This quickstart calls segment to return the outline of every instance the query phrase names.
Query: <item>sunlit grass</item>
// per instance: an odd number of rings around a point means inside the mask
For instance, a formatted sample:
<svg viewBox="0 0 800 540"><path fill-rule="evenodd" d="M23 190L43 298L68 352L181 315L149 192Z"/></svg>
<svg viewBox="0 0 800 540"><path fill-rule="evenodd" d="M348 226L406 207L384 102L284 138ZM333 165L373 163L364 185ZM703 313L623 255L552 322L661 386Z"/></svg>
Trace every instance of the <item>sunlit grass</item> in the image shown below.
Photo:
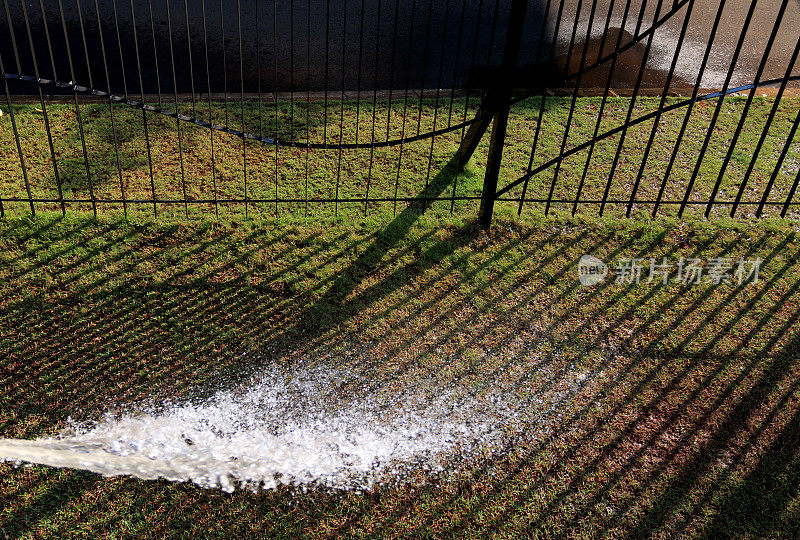
<svg viewBox="0 0 800 540"><path fill-rule="evenodd" d="M54 169L42 112L34 105L14 106L32 197L55 201L34 205L41 210L59 210L59 183L64 199L121 201L98 205L98 211L150 216L156 213L183 216L283 216L291 220L343 218L352 219L372 213L391 218L407 204L392 200L425 196L425 188L455 154L463 130L397 147L354 150L310 150L279 148L181 122L161 115L114 104L114 126L108 104L86 103L80 108L87 150L84 155L73 105L54 103L47 110L58 168ZM783 98L769 127L767 122L774 98L755 98L724 173L719 175L747 100L741 97L727 97L700 167L695 167L717 103L710 100L694 106L681 142L676 141L687 109L674 110L661 116L646 165L640 166L651 135L653 120L630 127L611 175L621 136L617 134L563 160L557 174L553 165L530 179L526 193L527 200L555 199L552 210L572 212L574 199L581 199L576 211L594 216L605 193L611 202L604 210L617 215L625 212L641 170L636 201L661 201L660 214L675 215L685 198L691 215L701 215L707 208L691 203L708 201L719 179L713 216L727 215L741 188L740 216L752 216L763 196L797 114L800 100ZM437 107L435 99L379 101L373 111L372 102L320 102L245 103L244 110L234 103L179 104L182 113L266 137L313 143L361 142L393 140L456 124L474 116L479 101L443 96ZM521 178L527 170L541 106L537 97L513 106L499 188ZM566 151L623 123L631 102L629 98L609 98L598 125L602 97L579 98L567 135ZM463 173L435 196L448 199L432 206L437 213L475 215L477 202L457 199L480 196L488 146L488 133ZM546 100L533 168L548 162L560 153L572 98L553 97ZM0 196L6 199L28 198L8 113L0 119ZM766 197L768 215L778 214L797 178L800 148L794 139ZM657 108L659 98L646 97L636 100L633 119ZM744 188L742 183L759 139L768 126L767 135ZM5 202L10 212L30 211L27 203ZM91 203L67 203L70 210L92 211ZM651 213L653 204L634 204L633 212ZM241 200L284 201L265 203L231 204L218 201ZM541 213L544 203L525 204L526 212ZM521 197L522 185L505 194L512 199ZM511 212L519 205L512 202L499 205ZM675 163L668 178L665 171L672 155ZM169 203L149 204L152 199L173 201ZM697 168L691 191L687 189Z"/></svg>

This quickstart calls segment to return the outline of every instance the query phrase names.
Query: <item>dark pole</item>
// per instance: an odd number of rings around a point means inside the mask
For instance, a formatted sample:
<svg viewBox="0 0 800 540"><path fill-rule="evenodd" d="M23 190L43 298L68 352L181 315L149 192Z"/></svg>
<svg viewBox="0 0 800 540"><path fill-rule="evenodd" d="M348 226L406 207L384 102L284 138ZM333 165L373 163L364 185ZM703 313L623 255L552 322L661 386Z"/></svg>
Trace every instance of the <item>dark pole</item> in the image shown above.
<svg viewBox="0 0 800 540"><path fill-rule="evenodd" d="M481 224L486 230L490 227L495 203L498 179L502 160L503 148L507 130L513 86L513 74L519 58L528 0L512 0L509 16L509 21L501 73L498 84L487 93L486 100L488 107L495 111L494 120L483 188L479 218Z"/></svg>

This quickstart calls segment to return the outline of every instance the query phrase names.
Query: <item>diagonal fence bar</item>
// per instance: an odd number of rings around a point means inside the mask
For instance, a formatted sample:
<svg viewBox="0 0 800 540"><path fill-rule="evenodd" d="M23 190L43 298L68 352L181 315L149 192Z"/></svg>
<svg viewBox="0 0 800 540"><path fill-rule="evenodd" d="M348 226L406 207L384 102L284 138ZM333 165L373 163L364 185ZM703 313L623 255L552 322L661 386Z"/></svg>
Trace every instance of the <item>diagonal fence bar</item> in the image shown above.
<svg viewBox="0 0 800 540"><path fill-rule="evenodd" d="M186 218L210 209L216 217L240 210L246 215L302 211L315 216L328 204L334 218L351 205L361 215L422 200L423 209L444 202L450 213L475 211L484 227L491 224L496 204L547 214L557 209L602 214L618 209L629 217L640 211L681 215L702 207L701 216L761 216L772 208L793 219L798 182L800 103L794 90L800 44L791 26L800 14L791 0L752 0L740 6L719 0L704 11L696 7L705 0L353 0L335 3L325 0L255 1L99 0L3 0L4 26L0 26L0 67L9 115L3 132L14 151L2 166L11 174L0 194L0 215L17 209L102 212L120 205L123 215L149 204L154 217L178 205ZM449 162L456 165L445 195L429 193L431 178ZM731 43L728 65L719 65L719 50ZM743 71L759 42L758 63ZM765 103L758 95L767 89L773 94Z"/></svg>

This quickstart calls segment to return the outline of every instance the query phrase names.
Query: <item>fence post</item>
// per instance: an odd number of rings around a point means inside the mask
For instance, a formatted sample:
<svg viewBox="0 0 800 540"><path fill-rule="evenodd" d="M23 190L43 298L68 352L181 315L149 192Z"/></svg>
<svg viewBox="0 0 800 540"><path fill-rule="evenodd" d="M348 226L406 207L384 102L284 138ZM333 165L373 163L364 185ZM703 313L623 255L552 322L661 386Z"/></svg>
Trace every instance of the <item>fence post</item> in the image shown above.
<svg viewBox="0 0 800 540"><path fill-rule="evenodd" d="M527 9L528 0L512 0L509 15L509 20L501 72L498 84L489 93L486 98L496 111L494 118L483 188L479 218L481 225L486 229L490 228L496 196L497 187L508 123L508 119L514 82L513 77L519 58L522 42L522 37Z"/></svg>

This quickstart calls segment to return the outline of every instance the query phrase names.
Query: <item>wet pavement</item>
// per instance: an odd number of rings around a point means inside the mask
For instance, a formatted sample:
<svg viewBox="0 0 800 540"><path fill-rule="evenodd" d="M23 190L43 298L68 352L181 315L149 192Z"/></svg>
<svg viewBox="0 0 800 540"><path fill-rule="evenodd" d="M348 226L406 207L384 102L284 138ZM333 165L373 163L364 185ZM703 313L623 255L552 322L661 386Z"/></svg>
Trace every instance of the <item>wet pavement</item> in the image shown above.
<svg viewBox="0 0 800 540"><path fill-rule="evenodd" d="M483 87L496 81L496 67L501 61L510 0L422 0L260 1L251 0L189 1L185 12L182 0L135 0L131 2L100 2L99 14L90 0L62 0L65 26L61 22L58 0L45 0L44 16L37 2L28 2L24 12L19 0L8 0L12 33L5 14L0 15L0 52L5 72L35 75L65 81L71 80L68 51L73 59L75 81L107 90L106 73L114 93L199 92L272 92L379 89ZM554 1L547 16L545 1L530 2L516 86L566 86L563 75L580 69L583 46L588 41L585 65L595 62L602 46L606 53L654 23L658 0L633 0L626 19L624 0L597 0L595 19L590 23L591 0L569 0L564 7L555 48L551 48L559 4ZM643 86L650 88L663 87L688 8L685 4L654 33L649 53L645 39L619 57L610 83L615 89L633 86L644 63ZM686 39L679 54L673 87L694 86L721 0L695 0ZM700 83L703 88L718 88L724 83L750 5L749 1L728 1L723 11L706 70ZM759 0L731 79L734 84L752 83L783 0ZM786 12L767 60L764 78L782 77L796 43L800 17L799 0L788 0ZM583 87L605 87L609 77L608 64L589 72L580 82ZM22 94L32 89L19 82L11 90ZM673 6L672 1L664 1L659 19ZM29 39L25 14L31 27Z"/></svg>
<svg viewBox="0 0 800 540"><path fill-rule="evenodd" d="M721 88L731 66L750 6L749 0L724 2L717 33L711 38L711 31L721 5L720 0L695 0L685 39L677 63L674 86L694 86L698 78L698 71L709 42L712 46L708 64L701 81L702 88ZM591 2L585 1L580 12L576 51L580 51L587 33L594 52L599 49L609 8L613 5L610 28L614 31L607 36L605 50L613 50L619 30L624 28L624 44L636 30L639 14L643 12L641 29L649 28L655 19L661 19L672 7L672 2L664 2L659 16L655 18L658 2L636 0L623 26L625 1L599 0L596 17L589 33ZM777 19L783 0L758 0L752 19L745 34L740 54L733 69L732 84L739 85L753 82ZM674 57L688 5L669 18L654 34L650 52L647 58L644 85L648 87L662 87ZM762 80L783 77L797 42L800 25L800 1L788 0L773 46L769 51ZM614 86L621 87L632 85L638 75L639 67L644 59L647 41L645 40L619 59L623 69L618 69L613 81ZM607 71L597 70L582 81L586 86L603 85L607 78ZM567 56L572 27L559 31L559 48L562 58ZM574 19L578 2L570 2L570 8L563 17L571 23ZM571 71L578 67L580 55L575 52ZM800 69L793 69L794 75L800 73Z"/></svg>

